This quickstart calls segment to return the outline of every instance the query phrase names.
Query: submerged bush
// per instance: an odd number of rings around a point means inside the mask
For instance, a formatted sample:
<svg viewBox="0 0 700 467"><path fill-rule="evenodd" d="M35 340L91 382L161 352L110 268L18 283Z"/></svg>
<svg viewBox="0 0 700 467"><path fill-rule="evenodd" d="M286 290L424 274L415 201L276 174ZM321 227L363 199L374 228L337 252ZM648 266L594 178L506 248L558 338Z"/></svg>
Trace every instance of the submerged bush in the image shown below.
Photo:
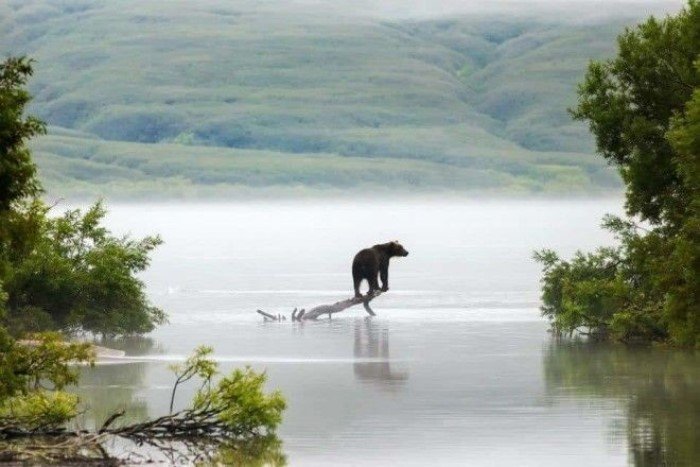
<svg viewBox="0 0 700 467"><path fill-rule="evenodd" d="M141 240L113 237L101 224L106 211L99 202L85 211L71 210L56 218L49 217L49 208L37 200L18 207L8 217L9 234L5 238L5 246L12 254L7 273L3 279L3 287L7 295L7 324L14 333L52 329L84 331L106 335L145 333L166 320L163 311L149 305L144 290L144 284L134 275L146 268L149 262L149 253L162 241L157 237L147 237Z"/></svg>
<svg viewBox="0 0 700 467"><path fill-rule="evenodd" d="M66 343L58 333L45 333L28 335L26 340L19 342L12 338L0 327L0 402L6 398L42 389L53 390L60 390L71 384L76 384L78 380L78 370L75 364L81 363L94 364L94 352L92 346L87 343Z"/></svg>
<svg viewBox="0 0 700 467"><path fill-rule="evenodd" d="M279 390L268 394L263 393L267 374L256 372L249 367L235 370L215 383L214 380L219 374L217 363L210 358L212 351L210 347L202 346L197 349L184 363L170 367L177 377L174 385L171 401L171 412L177 386L194 378L200 379L200 387L194 397L191 409L193 413L210 413L228 432L243 436L266 434L274 433L281 421L281 415L287 404Z"/></svg>
<svg viewBox="0 0 700 467"><path fill-rule="evenodd" d="M23 394L16 395L0 401L0 426L11 426L30 431L57 429L63 426L78 415L78 397L74 394L67 393L62 391L48 391L41 390Z"/></svg>
<svg viewBox="0 0 700 467"><path fill-rule="evenodd" d="M542 313L550 319L554 329L561 333L585 332L597 338L613 337L627 342L665 340L668 336L663 314L664 293L655 284L650 269L650 260L658 255L659 251L648 251L653 236L644 237L637 234L632 226L614 217L608 217L606 226L617 233L622 245L615 247L600 248L592 253L577 252L570 261L561 260L553 251L545 250L535 253L535 259L543 264Z"/></svg>
<svg viewBox="0 0 700 467"><path fill-rule="evenodd" d="M279 390L269 394L264 394L263 389L266 379L266 373L257 373L248 367L244 369L236 369L228 376L221 379L213 388L207 387L199 391L195 397L193 405L195 409L206 408L217 412L219 420L229 426L233 431L248 435L274 432L282 420L281 414L287 405Z"/></svg>
<svg viewBox="0 0 700 467"><path fill-rule="evenodd" d="M26 336L26 340L17 343L0 327L0 429L9 428L32 431L58 429L77 416L78 397L63 391L64 387L78 383L78 369L74 364L79 363L94 364L94 353L91 345L86 343L65 343L58 333L45 333Z"/></svg>

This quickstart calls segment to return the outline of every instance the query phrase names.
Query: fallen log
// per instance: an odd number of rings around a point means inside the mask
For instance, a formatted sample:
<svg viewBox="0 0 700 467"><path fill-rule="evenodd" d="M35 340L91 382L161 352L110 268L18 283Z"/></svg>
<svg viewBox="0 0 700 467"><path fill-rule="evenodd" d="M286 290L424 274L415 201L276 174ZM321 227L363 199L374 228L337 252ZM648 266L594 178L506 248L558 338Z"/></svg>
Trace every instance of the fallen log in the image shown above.
<svg viewBox="0 0 700 467"><path fill-rule="evenodd" d="M372 309L369 304L372 300L384 293L380 290L360 297L354 297L330 304L319 305L308 310L302 309L298 311L296 307L291 314L291 320L295 321L316 320L320 317L327 314L330 320L333 314L341 312L351 307L362 304L367 313L371 316L376 316L376 314ZM287 318L279 314L278 317L260 310L256 312L260 314L267 320L280 321Z"/></svg>

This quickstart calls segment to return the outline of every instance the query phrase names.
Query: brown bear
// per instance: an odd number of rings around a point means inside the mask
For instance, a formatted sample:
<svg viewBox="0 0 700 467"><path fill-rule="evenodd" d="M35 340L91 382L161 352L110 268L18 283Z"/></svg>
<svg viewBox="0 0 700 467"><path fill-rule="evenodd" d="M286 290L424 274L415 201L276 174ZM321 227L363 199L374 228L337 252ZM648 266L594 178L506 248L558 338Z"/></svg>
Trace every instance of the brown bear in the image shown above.
<svg viewBox="0 0 700 467"><path fill-rule="evenodd" d="M359 290L362 280L365 279L369 282L369 290L368 295L372 295L379 287L377 276L381 275L382 285L381 290L386 291L389 289L388 284L388 274L389 260L393 257L405 257L409 254L398 241L393 241L388 243L374 245L370 248L363 249L357 253L353 260L352 269L355 297L360 297L362 296Z"/></svg>

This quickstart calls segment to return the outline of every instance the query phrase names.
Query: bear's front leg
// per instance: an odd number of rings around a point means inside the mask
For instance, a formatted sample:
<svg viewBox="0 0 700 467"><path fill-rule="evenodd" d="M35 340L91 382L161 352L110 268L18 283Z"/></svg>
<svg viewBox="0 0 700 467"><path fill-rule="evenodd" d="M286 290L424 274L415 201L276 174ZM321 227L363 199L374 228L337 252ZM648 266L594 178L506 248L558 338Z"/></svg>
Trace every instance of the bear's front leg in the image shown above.
<svg viewBox="0 0 700 467"><path fill-rule="evenodd" d="M380 270L380 276L382 284L381 291L385 292L389 290L388 279L388 261L385 267L384 264Z"/></svg>
<svg viewBox="0 0 700 467"><path fill-rule="evenodd" d="M368 280L369 284L369 287L368 296L372 296L379 289L379 285L376 273L375 274L372 278Z"/></svg>

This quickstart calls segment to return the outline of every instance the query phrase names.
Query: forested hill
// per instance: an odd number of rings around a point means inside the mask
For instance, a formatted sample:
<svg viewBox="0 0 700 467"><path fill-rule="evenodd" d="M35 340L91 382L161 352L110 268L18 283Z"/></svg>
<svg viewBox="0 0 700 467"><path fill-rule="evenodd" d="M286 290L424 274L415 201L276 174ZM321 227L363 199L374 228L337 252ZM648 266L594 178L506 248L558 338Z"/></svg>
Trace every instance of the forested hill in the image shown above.
<svg viewBox="0 0 700 467"><path fill-rule="evenodd" d="M378 187L401 190L413 187L488 192L598 192L618 187L617 176L593 156L593 144L585 126L572 122L565 109L575 103L575 88L589 60L613 54L616 35L627 20L588 21L584 25L550 19L511 19L506 15L459 16L425 20L363 16L290 2L157 1L153 0L88 1L12 0L0 4L0 49L7 54L27 54L36 58L32 112L50 123L49 134L32 144L44 182L52 194L181 195L214 194L228 190Z"/></svg>

